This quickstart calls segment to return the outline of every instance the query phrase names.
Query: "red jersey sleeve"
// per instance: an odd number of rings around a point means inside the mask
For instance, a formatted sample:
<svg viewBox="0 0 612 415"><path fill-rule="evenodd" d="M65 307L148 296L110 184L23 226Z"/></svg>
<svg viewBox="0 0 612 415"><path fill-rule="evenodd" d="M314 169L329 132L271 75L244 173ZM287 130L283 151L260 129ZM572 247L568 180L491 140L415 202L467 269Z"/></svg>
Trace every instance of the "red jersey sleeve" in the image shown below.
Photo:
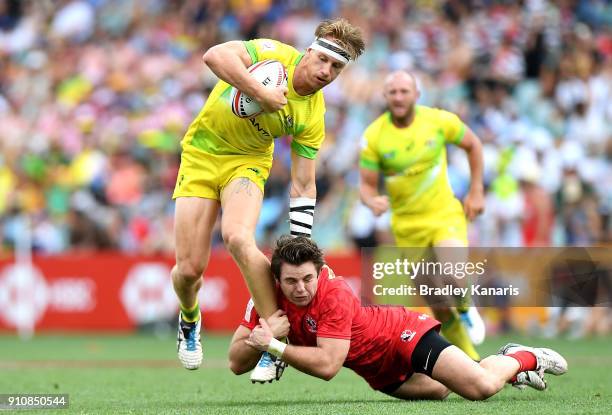
<svg viewBox="0 0 612 415"><path fill-rule="evenodd" d="M259 316L256 311L253 300L250 299L246 307L245 313L242 320L240 324L252 330L259 324Z"/></svg>
<svg viewBox="0 0 612 415"><path fill-rule="evenodd" d="M320 307L318 326L317 333L317 337L344 339L350 339L352 324L354 313L354 296L346 284L342 285L329 291L322 300Z"/></svg>

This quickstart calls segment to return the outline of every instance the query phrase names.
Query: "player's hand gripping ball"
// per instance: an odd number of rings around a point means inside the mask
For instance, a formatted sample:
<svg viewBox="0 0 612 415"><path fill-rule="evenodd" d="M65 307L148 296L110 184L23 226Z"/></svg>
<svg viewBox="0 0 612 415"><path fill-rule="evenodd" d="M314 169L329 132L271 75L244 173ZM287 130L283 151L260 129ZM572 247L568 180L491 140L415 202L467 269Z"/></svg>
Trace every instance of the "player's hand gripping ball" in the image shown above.
<svg viewBox="0 0 612 415"><path fill-rule="evenodd" d="M272 87L287 86L287 73L285 67L279 62L275 60L266 60L254 64L247 69L257 81L268 87ZM249 118L261 114L263 111L259 103L249 96L232 87L231 94L231 100L232 112L239 117L244 118Z"/></svg>

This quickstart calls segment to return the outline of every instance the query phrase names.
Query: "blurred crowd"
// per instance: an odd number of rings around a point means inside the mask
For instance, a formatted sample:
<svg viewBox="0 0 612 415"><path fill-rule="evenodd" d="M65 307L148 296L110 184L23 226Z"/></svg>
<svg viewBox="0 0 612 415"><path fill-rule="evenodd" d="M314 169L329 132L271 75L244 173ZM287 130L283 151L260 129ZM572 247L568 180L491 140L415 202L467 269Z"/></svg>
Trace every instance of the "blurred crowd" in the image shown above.
<svg viewBox="0 0 612 415"><path fill-rule="evenodd" d="M367 39L366 53L325 90L327 137L318 159L317 179L318 199L314 237L326 249L345 249L386 240L388 223L375 217L358 202L358 158L360 137L366 126L384 110L381 85L388 71L407 68L415 73L422 91L420 103L456 112L484 142L487 212L470 226L470 243L483 246L523 246L600 245L612 241L612 3L605 0L524 1L394 0L44 0L34 1L0 0L0 229L3 251L8 253L26 239L39 253L56 253L70 250L113 249L127 252L173 254L173 207L171 196L180 159L179 141L217 80L200 58L210 46L227 40L269 37L306 49L321 18L343 16L363 29ZM289 140L281 137L275 146L275 162L268 182L257 237L261 246L267 246L279 233L286 233L290 153ZM465 152L449 148L449 180L460 198L469 186L469 170ZM222 244L218 231L214 243Z"/></svg>

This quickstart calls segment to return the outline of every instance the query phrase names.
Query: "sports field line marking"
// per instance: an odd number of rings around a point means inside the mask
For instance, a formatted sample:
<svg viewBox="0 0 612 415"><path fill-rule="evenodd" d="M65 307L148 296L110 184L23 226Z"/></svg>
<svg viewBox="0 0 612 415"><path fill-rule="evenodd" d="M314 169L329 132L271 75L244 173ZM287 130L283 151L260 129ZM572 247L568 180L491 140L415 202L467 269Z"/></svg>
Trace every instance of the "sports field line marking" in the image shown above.
<svg viewBox="0 0 612 415"><path fill-rule="evenodd" d="M0 369L18 369L41 368L137 368L182 368L180 361L173 359L165 359L161 360L156 360L34 360L12 361L0 360ZM219 369L229 367L228 361L221 359L205 359L202 364L202 368Z"/></svg>

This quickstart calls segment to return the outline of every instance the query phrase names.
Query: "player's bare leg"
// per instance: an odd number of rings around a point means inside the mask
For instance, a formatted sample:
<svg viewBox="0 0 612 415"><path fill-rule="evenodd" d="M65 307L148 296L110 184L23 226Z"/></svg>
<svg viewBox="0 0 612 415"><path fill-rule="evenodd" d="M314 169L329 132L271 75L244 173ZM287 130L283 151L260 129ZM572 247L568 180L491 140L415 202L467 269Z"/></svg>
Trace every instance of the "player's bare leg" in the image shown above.
<svg viewBox="0 0 612 415"><path fill-rule="evenodd" d="M484 322L477 309L473 304L470 296L464 297L456 298L456 307L462 323L466 329L469 336L472 346L482 344L486 336L486 328ZM467 247L464 241L456 239L447 239L437 242L434 248L438 260L443 263L448 262L454 263L468 261L468 256ZM458 279L458 277L455 281L459 287L467 287L469 284L468 278ZM467 344L463 348L463 344L456 344L473 358L472 354Z"/></svg>
<svg viewBox="0 0 612 415"><path fill-rule="evenodd" d="M446 339L460 348L473 360L480 360L480 356L474 347L471 341L467 330L461 321L459 313L455 308L451 308L446 298L440 298L430 295L422 296L430 308L435 318L442 323L441 332ZM432 279L430 278L423 282L414 282L418 284L425 284L430 288L437 287L444 281L439 278Z"/></svg>
<svg viewBox="0 0 612 415"><path fill-rule="evenodd" d="M450 346L442 351L433 369L432 377L439 381L458 394L470 400L481 400L486 399L501 390L508 381L517 374L520 368L519 364L515 359L505 356L490 356L478 363L470 359L465 353L455 346Z"/></svg>
<svg viewBox="0 0 612 415"><path fill-rule="evenodd" d="M262 317L266 318L273 314L278 308L275 295L275 287L268 258L257 248L254 236L263 198L263 194L257 185L247 178L236 178L226 186L221 195L222 215L222 236L227 248L239 267L251 294L257 311ZM251 375L251 381L256 382L269 382L279 379L284 369L284 363L276 362L276 358L265 352Z"/></svg>
<svg viewBox="0 0 612 415"><path fill-rule="evenodd" d="M411 400L442 400L446 398L451 391L441 383L424 374L418 373L414 373L410 378L393 391L385 391L383 392L398 399Z"/></svg>
<svg viewBox="0 0 612 415"><path fill-rule="evenodd" d="M546 388L543 378L543 372L559 374L565 373L567 366L565 359L557 353L549 349L527 348L519 346L509 350L510 354L489 356L479 363L474 362L465 353L455 346L449 346L441 352L432 372L432 377L446 386L454 392L470 400L484 400L500 391L506 383L512 383L521 382L541 391ZM564 371L559 370L563 367Z"/></svg>
<svg viewBox="0 0 612 415"><path fill-rule="evenodd" d="M211 234L219 209L219 201L195 197L181 197L176 199L175 218L175 234L176 264L173 268L171 273L174 289L178 298L181 311L179 315L179 326L177 338L177 350L180 361L186 369L197 369L201 364L203 354L200 340L201 316L197 296L202 284L202 274L209 262Z"/></svg>
<svg viewBox="0 0 612 415"><path fill-rule="evenodd" d="M500 391L507 382L522 389L528 386L540 391L546 389L544 373L560 375L567 371L567 363L561 355L550 349L528 347L511 343L501 348L498 355L490 356L479 363L473 361L461 350L441 339L437 333L431 332L424 336L413 351L412 366L416 373L394 390L383 389L383 392L400 399L412 400L419 399L442 400L452 391L470 400L484 400Z"/></svg>
<svg viewBox="0 0 612 415"><path fill-rule="evenodd" d="M272 314L278 309L275 294L274 280L271 274L270 263L267 257L257 248L254 235L262 203L263 195L259 187L247 178L237 178L225 187L221 195L222 217L222 235L226 246L239 267L251 294L257 311L262 317L266 318Z"/></svg>

